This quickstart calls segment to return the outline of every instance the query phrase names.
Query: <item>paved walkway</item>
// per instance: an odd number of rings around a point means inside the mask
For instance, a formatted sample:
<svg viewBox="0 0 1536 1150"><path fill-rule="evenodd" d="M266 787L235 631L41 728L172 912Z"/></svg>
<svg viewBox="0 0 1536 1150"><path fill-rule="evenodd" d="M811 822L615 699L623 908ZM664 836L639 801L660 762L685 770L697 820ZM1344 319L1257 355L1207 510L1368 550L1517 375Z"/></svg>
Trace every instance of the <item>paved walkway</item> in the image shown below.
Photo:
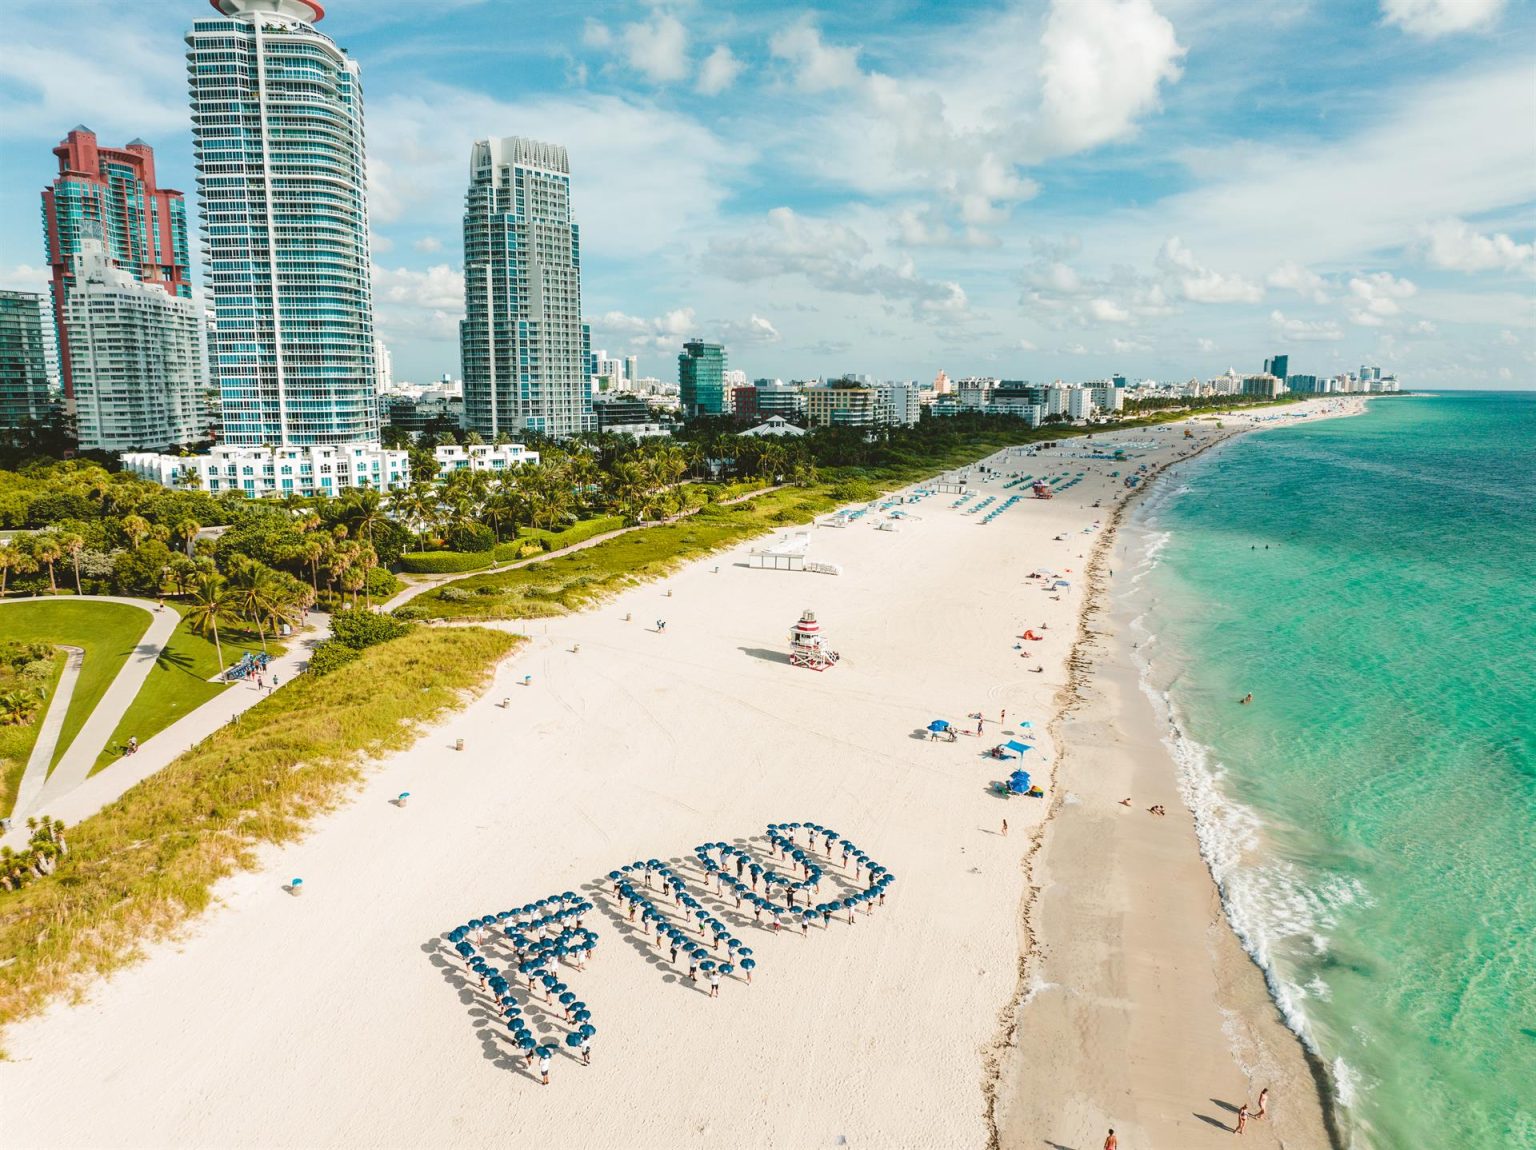
<svg viewBox="0 0 1536 1150"><path fill-rule="evenodd" d="M59 644L68 655L52 698L42 720L10 814L18 823L23 822L42 791L83 663L84 650L78 647Z"/></svg>
<svg viewBox="0 0 1536 1150"><path fill-rule="evenodd" d="M121 757L66 792L54 788L50 779L40 800L29 814L53 816L72 826L97 811L265 698L271 691L257 689L253 683L239 682L140 744L137 754ZM279 690L292 682L307 665L312 650L330 634L329 616L320 612L310 612L304 629L287 638L288 651L272 660L268 670L279 678ZM24 847L28 838L24 824L0 838L0 846Z"/></svg>
<svg viewBox="0 0 1536 1150"><path fill-rule="evenodd" d="M469 572L437 576L428 576L410 585L375 609L382 612L392 611L422 594L460 580L514 570L534 563L547 561L591 547L628 533L676 523L702 510L702 506L679 515L656 521L640 523L595 536L570 546L524 559ZM727 506L743 502L781 489L789 484L777 484L713 504L715 506Z"/></svg>
<svg viewBox="0 0 1536 1150"><path fill-rule="evenodd" d="M102 596L73 596L70 601L108 602L138 607L150 615L149 625L131 653L48 777L43 790L43 801L72 789L84 781L158 660L181 618L177 612L143 599Z"/></svg>

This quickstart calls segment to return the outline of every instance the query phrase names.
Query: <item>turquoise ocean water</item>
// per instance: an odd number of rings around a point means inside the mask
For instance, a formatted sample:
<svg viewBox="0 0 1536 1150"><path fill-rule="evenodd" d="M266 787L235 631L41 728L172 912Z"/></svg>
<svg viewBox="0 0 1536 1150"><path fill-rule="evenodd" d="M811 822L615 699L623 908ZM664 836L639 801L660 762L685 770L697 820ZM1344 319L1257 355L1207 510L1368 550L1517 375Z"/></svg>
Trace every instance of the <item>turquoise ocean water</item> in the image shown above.
<svg viewBox="0 0 1536 1150"><path fill-rule="evenodd" d="M1246 435L1170 475L1139 509L1126 543L1144 552L1131 596L1147 689L1171 721L1170 743L1233 925L1265 970L1283 1011L1325 1064L1335 1084L1340 1124L1353 1147L1536 1148L1536 393L1443 394L1373 401L1367 415Z"/></svg>

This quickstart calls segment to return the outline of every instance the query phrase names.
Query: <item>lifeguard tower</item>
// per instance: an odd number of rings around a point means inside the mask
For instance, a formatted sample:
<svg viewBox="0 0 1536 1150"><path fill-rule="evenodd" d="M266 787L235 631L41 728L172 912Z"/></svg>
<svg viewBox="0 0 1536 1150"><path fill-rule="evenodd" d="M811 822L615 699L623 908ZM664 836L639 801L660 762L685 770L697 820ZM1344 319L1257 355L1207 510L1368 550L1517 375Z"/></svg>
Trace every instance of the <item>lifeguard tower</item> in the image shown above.
<svg viewBox="0 0 1536 1150"><path fill-rule="evenodd" d="M839 658L839 653L827 647L814 612L806 609L790 632L790 665L821 671L835 664Z"/></svg>

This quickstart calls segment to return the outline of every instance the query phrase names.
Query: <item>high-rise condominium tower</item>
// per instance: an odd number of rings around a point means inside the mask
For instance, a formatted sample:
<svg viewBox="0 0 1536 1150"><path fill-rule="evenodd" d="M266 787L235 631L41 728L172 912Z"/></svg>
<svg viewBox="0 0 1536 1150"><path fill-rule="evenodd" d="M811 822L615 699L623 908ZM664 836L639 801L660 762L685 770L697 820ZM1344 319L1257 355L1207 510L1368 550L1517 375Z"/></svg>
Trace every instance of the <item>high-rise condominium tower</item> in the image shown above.
<svg viewBox="0 0 1536 1150"><path fill-rule="evenodd" d="M15 430L46 419L51 409L43 332L41 296L34 293L0 290L0 432Z"/></svg>
<svg viewBox="0 0 1536 1150"><path fill-rule="evenodd" d="M224 439L230 444L303 446L378 439L362 97L359 68L335 43L312 26L325 14L314 0L211 0L219 15L195 21L187 40L205 265L217 321L212 354L221 395Z"/></svg>
<svg viewBox="0 0 1536 1150"><path fill-rule="evenodd" d="M581 320L579 230L571 216L569 163L565 148L512 136L473 144L464 220L466 317L460 324L466 424L485 437L528 430L560 438L590 429L593 424L586 341Z"/></svg>
<svg viewBox="0 0 1536 1150"><path fill-rule="evenodd" d="M101 240L108 261L134 280L156 285L175 298L191 299L191 290L185 208L182 192L157 187L153 149L139 138L120 149L100 147L92 130L78 125L54 151L60 172L42 195L47 259L52 271L52 301L62 381L66 396L74 396L70 335L63 318L78 256L87 236Z"/></svg>
<svg viewBox="0 0 1536 1150"><path fill-rule="evenodd" d="M156 284L142 282L109 258L105 245L88 229L73 260L61 333L67 331L73 356L74 402L78 440L83 449L113 451L188 445L204 437L202 308L192 300L169 295Z"/></svg>

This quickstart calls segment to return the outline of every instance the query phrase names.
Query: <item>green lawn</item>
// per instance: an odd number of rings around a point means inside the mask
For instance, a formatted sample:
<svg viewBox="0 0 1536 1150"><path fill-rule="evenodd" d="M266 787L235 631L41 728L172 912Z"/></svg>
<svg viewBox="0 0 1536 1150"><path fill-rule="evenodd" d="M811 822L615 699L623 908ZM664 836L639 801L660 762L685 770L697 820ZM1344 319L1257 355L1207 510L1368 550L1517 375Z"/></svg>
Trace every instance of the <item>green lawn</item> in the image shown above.
<svg viewBox="0 0 1536 1150"><path fill-rule="evenodd" d="M136 736L141 744L199 706L230 688L230 684L208 682L220 670L213 640L193 633L184 621L176 627L166 647L92 768L92 774L116 760L129 737ZM237 662L246 651L261 651L261 643L256 633L220 628L220 638L226 667ZM284 645L269 638L266 650L275 657L286 649ZM181 605L169 601L166 606L182 611Z"/></svg>
<svg viewBox="0 0 1536 1150"><path fill-rule="evenodd" d="M0 726L0 814L10 814L21 779L49 705L52 701L68 655L61 650L56 650L47 676L39 685L45 690L45 700L29 724Z"/></svg>
<svg viewBox="0 0 1536 1150"><path fill-rule="evenodd" d="M64 598L15 601L0 607L0 626L7 640L78 646L85 652L81 669L50 768L55 767L151 623L150 612L123 604L81 601Z"/></svg>

